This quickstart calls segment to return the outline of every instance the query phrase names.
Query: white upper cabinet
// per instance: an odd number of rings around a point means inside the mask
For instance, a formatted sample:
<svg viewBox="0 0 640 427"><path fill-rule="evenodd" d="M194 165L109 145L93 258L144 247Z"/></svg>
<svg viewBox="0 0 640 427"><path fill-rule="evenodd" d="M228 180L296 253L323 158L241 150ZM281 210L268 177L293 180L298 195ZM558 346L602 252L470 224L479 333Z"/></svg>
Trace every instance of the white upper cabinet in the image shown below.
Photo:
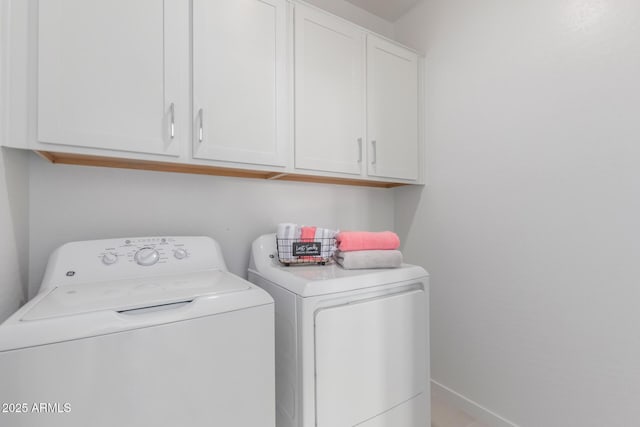
<svg viewBox="0 0 640 427"><path fill-rule="evenodd" d="M420 159L419 132L419 120L418 116L419 106L418 57L415 53L372 35L367 36L367 112L368 134L368 175L384 178L415 180L419 178Z"/></svg>
<svg viewBox="0 0 640 427"><path fill-rule="evenodd" d="M295 5L295 168L360 175L362 170L365 130L364 103L364 70L365 34L361 29L344 21L302 5Z"/></svg>
<svg viewBox="0 0 640 427"><path fill-rule="evenodd" d="M12 28L8 30L6 63L1 71L10 73L11 139L21 147L62 154L115 157L135 160L256 170L276 174L302 174L324 179L344 178L382 182L419 183L423 179L420 109L419 58L415 53L347 21L296 0L11 0Z"/></svg>
<svg viewBox="0 0 640 427"><path fill-rule="evenodd" d="M419 107L418 56L412 51L365 32L355 25L307 6L295 5L295 168L366 176L389 180L418 181L420 177L421 151L419 140ZM361 167L366 162L367 168Z"/></svg>
<svg viewBox="0 0 640 427"><path fill-rule="evenodd" d="M193 0L193 75L194 135L193 150L195 158L266 165L281 166L286 165L287 133L287 19L286 0Z"/></svg>
<svg viewBox="0 0 640 427"><path fill-rule="evenodd" d="M43 143L175 156L179 155L181 142L186 140L189 103L188 90L188 63L182 60L182 52L188 49L188 4L179 0L120 0L98 1L74 0L48 0L38 2L37 141Z"/></svg>

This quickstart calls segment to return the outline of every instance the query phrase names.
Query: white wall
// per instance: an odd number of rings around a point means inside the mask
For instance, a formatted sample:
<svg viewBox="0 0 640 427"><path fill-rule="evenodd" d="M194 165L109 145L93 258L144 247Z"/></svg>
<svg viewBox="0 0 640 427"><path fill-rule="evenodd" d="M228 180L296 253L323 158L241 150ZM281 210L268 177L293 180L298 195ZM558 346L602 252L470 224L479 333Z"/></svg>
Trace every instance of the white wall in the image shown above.
<svg viewBox="0 0 640 427"><path fill-rule="evenodd" d="M394 198L392 190L330 185L273 181L87 167L58 165L51 164L32 153L30 165L30 292L36 291L42 278L48 255L58 246L69 241L130 236L187 235L205 235L213 237L221 244L228 267L233 272L245 277L251 242L261 234L274 232L278 222L291 222L335 228L384 230L393 228Z"/></svg>
<svg viewBox="0 0 640 427"><path fill-rule="evenodd" d="M397 226L405 238L406 259L425 265L432 275L432 371L434 380L521 426L543 427L628 427L640 421L640 141L640 2L633 0L543 0L524 2L501 0L427 0L396 23L396 38L427 53L427 109L429 185L423 192L412 188L396 190Z"/></svg>

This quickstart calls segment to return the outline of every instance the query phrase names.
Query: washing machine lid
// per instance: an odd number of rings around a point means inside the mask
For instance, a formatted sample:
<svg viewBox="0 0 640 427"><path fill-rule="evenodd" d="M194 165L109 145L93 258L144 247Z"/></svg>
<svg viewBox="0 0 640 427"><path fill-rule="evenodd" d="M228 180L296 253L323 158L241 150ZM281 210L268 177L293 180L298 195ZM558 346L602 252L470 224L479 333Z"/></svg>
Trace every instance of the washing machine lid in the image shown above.
<svg viewBox="0 0 640 427"><path fill-rule="evenodd" d="M247 281L226 271L209 270L171 276L151 277L59 286L38 294L0 325L0 355L4 352L115 333L188 321L209 316L223 319L226 314L243 310L263 310L273 305L273 300L268 293Z"/></svg>
<svg viewBox="0 0 640 427"><path fill-rule="evenodd" d="M93 283L81 283L54 288L22 315L20 320L25 321L41 320L65 316L70 316L101 311L123 312L164 305L191 302L198 297L218 295L248 290L252 287L248 282L227 272L218 269L175 275L137 278Z"/></svg>

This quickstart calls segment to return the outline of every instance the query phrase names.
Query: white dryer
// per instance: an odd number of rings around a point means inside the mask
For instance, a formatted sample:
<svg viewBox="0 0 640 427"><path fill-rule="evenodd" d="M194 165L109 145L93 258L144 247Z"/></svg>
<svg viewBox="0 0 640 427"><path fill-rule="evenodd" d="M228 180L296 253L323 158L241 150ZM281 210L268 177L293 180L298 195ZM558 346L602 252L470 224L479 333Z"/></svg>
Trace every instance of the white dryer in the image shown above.
<svg viewBox="0 0 640 427"><path fill-rule="evenodd" d="M204 237L161 237L103 240L69 243L56 250L50 258L40 292L0 326L0 410L0 425L17 427L154 426L213 426L238 427L275 426L273 299L263 290L228 272L219 246L214 240Z"/></svg>
<svg viewBox="0 0 640 427"><path fill-rule="evenodd" d="M277 260L275 234L260 236L253 244L248 279L268 291L275 300L276 336L276 414L278 427L422 427L429 425L430 413L428 330L428 275L423 268L406 264L396 269L372 270L345 270L336 265L320 266L281 266Z"/></svg>

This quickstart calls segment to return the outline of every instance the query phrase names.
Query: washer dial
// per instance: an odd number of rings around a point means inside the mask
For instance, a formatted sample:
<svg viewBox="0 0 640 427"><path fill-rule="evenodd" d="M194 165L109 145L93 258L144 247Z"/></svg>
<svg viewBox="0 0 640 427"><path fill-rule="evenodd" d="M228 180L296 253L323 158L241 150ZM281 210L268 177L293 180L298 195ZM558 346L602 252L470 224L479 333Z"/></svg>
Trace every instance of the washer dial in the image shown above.
<svg viewBox="0 0 640 427"><path fill-rule="evenodd" d="M179 249L174 250L174 257L179 260L181 260L187 257L188 254L186 250L182 248L177 248Z"/></svg>
<svg viewBox="0 0 640 427"><path fill-rule="evenodd" d="M115 264L118 260L118 256L116 253L108 252L110 253L105 253L102 257L102 263L106 265L110 265Z"/></svg>
<svg viewBox="0 0 640 427"><path fill-rule="evenodd" d="M143 247L136 252L134 258L137 263L142 266L149 266L153 265L158 262L160 256L159 252L155 249L151 247Z"/></svg>

